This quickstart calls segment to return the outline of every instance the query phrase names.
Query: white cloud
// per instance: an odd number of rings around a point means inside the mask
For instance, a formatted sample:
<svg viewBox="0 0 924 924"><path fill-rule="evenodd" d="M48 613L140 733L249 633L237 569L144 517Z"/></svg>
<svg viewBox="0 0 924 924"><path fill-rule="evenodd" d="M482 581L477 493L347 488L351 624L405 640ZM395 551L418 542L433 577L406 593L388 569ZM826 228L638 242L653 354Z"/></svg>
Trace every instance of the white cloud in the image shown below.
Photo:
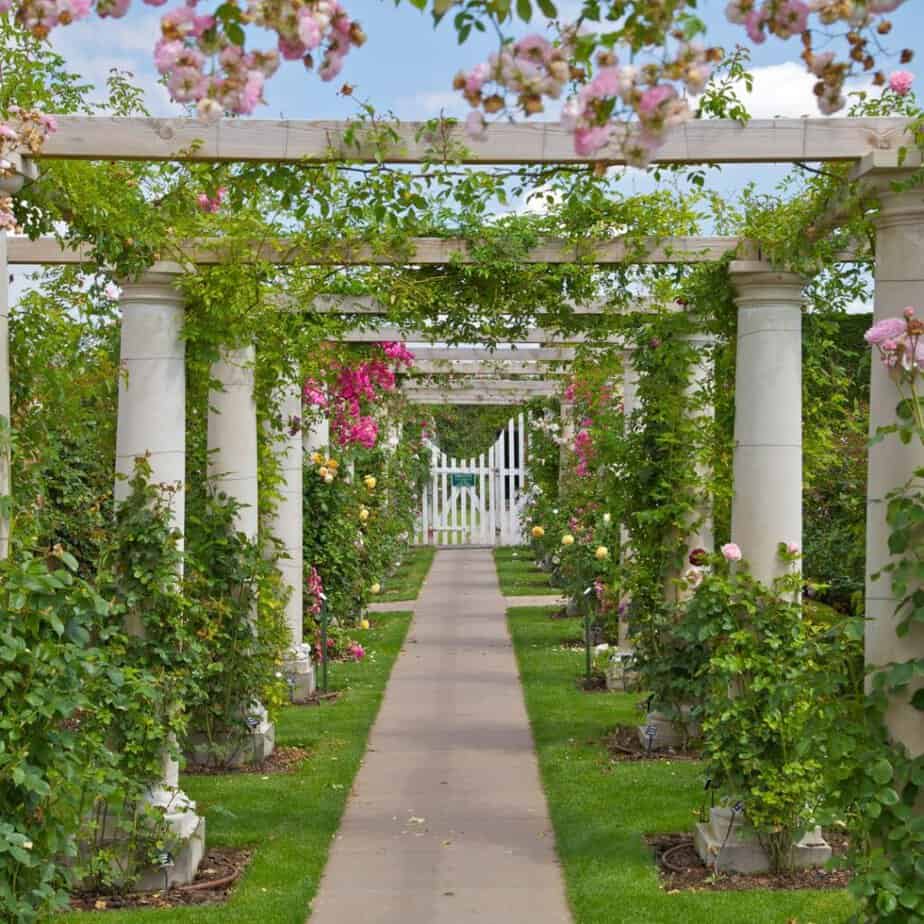
<svg viewBox="0 0 924 924"><path fill-rule="evenodd" d="M754 79L752 92L748 94L743 85L738 85L737 92L753 118L820 116L812 89L817 79L796 62L790 61L780 64L754 68L752 72ZM870 81L848 81L847 91L871 88ZM844 109L839 115L846 114Z"/></svg>
<svg viewBox="0 0 924 924"><path fill-rule="evenodd" d="M463 119L471 108L458 92L449 90L420 91L412 96L404 97L400 100L396 110L401 117L408 118L434 117L442 114Z"/></svg>

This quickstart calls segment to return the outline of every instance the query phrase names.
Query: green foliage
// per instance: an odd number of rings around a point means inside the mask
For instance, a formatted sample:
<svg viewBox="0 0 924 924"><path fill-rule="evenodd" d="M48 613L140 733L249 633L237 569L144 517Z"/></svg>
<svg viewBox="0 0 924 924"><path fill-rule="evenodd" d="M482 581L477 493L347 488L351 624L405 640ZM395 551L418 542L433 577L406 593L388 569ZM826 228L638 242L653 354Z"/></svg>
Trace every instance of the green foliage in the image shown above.
<svg viewBox="0 0 924 924"><path fill-rule="evenodd" d="M193 699L187 703L190 731L204 736L211 762L221 766L231 762L243 746L249 731L247 721L260 705L273 717L288 695L280 670L282 659L290 644L284 617L285 598L275 558L266 556L259 540L248 538L235 527L241 506L231 498L208 490L192 493L187 523L184 589L191 601L188 630L200 641L202 658L195 681Z"/></svg>
<svg viewBox="0 0 924 924"><path fill-rule="evenodd" d="M433 422L434 440L438 447L451 458L468 459L488 452L511 417L511 408L490 406L464 406L447 404L425 408Z"/></svg>
<svg viewBox="0 0 924 924"><path fill-rule="evenodd" d="M64 551L46 561L24 554L0 564L0 607L5 616L0 628L0 802L0 918L22 924L38 920L45 913L64 905L71 877L68 862L77 858L77 832L83 819L87 761L93 756L80 726L80 715L90 707L94 674L107 669L95 636L98 623L107 621L108 605L90 586L76 576L77 561Z"/></svg>

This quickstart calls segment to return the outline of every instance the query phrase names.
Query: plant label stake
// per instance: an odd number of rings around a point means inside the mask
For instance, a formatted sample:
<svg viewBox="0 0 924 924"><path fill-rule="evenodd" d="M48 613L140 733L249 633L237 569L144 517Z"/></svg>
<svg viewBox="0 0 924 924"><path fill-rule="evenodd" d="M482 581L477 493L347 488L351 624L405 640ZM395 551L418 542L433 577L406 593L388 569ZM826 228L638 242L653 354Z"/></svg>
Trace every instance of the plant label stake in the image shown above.
<svg viewBox="0 0 924 924"><path fill-rule="evenodd" d="M328 622L329 620L325 594L320 593L321 607L320 611L321 631L321 651L322 673L322 690L324 694L328 694Z"/></svg>

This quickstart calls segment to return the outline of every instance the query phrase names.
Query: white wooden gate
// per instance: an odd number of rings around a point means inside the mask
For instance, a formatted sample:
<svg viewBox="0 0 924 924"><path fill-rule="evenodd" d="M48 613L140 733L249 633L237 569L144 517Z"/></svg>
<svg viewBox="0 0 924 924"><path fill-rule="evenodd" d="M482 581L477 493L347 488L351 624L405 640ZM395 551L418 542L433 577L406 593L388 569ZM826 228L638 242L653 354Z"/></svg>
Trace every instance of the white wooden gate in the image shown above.
<svg viewBox="0 0 924 924"><path fill-rule="evenodd" d="M427 441L431 456L430 482L422 492L417 544L494 546L523 544L520 526L520 513L525 500L526 457L527 447L525 419L521 412L516 419L512 418L488 452L464 461L448 457L434 443Z"/></svg>

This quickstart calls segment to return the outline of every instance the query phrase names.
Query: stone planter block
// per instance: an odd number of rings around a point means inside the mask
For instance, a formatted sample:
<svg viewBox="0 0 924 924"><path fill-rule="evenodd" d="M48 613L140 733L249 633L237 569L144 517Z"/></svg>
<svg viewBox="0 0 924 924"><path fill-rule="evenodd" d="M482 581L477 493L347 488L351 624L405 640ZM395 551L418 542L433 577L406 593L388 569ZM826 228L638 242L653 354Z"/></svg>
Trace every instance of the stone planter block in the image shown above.
<svg viewBox="0 0 924 924"><path fill-rule="evenodd" d="M651 747L652 752L669 748L681 749L692 740L698 739L701 735L701 728L699 723L689 720L684 723L675 722L659 712L650 712L647 716L645 725L638 727L639 737L641 743L644 747L648 748L648 738L647 729L652 726L656 731ZM691 707L685 706L681 708L684 714L688 715ZM686 735L682 726L686 724Z"/></svg>
<svg viewBox="0 0 924 924"><path fill-rule="evenodd" d="M722 872L735 872L747 874L765 873L770 870L769 856L759 843L755 834L746 823L741 812L733 814L731 808L715 807L710 810L710 822L697 824L694 834L694 843L699 856L706 865ZM833 851L823 839L820 828L816 827L804 835L793 847L793 864L796 869L822 867L831 857Z"/></svg>

